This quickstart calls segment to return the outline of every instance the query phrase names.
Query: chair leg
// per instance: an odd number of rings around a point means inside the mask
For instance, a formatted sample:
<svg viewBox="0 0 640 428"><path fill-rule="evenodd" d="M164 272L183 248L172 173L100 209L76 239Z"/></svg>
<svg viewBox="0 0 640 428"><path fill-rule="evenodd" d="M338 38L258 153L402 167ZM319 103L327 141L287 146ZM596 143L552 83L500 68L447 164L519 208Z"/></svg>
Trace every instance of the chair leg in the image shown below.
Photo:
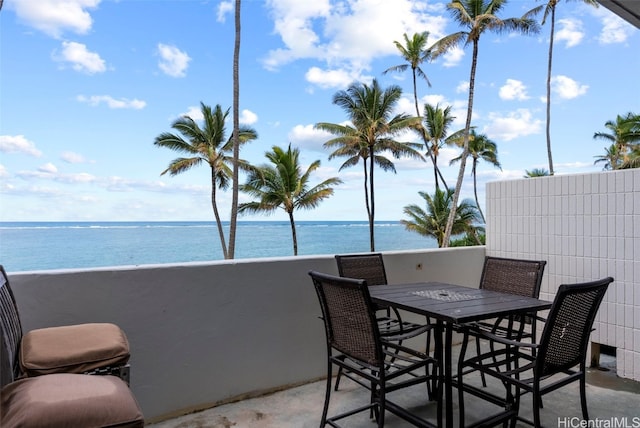
<svg viewBox="0 0 640 428"><path fill-rule="evenodd" d="M583 368L582 373L579 381L580 387L580 397L583 419L586 421L590 420L589 419L586 397L586 381L585 372Z"/></svg>
<svg viewBox="0 0 640 428"><path fill-rule="evenodd" d="M340 381L342 374L343 367L339 367L334 388L335 391L338 391Z"/></svg>
<svg viewBox="0 0 640 428"><path fill-rule="evenodd" d="M384 428L385 417L386 405L386 393L384 387L384 385L380 385L380 389L378 392L378 401L377 399L378 405L378 414L377 416L378 428Z"/></svg>
<svg viewBox="0 0 640 428"><path fill-rule="evenodd" d="M326 384L325 399L322 416L320 424L320 428L323 428L326 424L328 409L330 400L331 390L332 369L333 369L331 361L328 362L327 379Z"/></svg>
<svg viewBox="0 0 640 428"><path fill-rule="evenodd" d="M533 407L534 427L536 428L540 428L541 426L540 416L541 402L541 398L540 394L539 389L540 388L536 387L533 392Z"/></svg>
<svg viewBox="0 0 640 428"><path fill-rule="evenodd" d="M477 337L475 338L476 344L476 355L480 355L481 353L480 339ZM486 381L485 374L482 372L480 372L483 387L487 387Z"/></svg>
<svg viewBox="0 0 640 428"><path fill-rule="evenodd" d="M464 422L465 418L464 395L464 385L463 378L464 372L462 364L465 358L467 346L468 346L468 338L466 333L462 343L462 344L458 361L458 377L457 381L459 414L459 424L460 428L464 428L465 424ZM442 398L440 395L439 406ZM439 417L437 421L440 421ZM438 394L441 395L441 392ZM437 409L440 410L440 407Z"/></svg>

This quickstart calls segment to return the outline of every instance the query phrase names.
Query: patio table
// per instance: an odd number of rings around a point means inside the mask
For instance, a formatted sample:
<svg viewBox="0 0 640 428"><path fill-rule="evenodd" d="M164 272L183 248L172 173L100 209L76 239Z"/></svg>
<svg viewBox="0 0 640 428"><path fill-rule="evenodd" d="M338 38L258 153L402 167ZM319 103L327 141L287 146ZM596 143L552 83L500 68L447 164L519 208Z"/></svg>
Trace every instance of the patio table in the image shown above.
<svg viewBox="0 0 640 428"><path fill-rule="evenodd" d="M387 305L425 316L436 320L435 351L444 392L445 413L444 418L446 428L453 427L453 414L452 391L453 384L452 363L452 342L454 327L459 324L505 316L536 312L551 308L551 302L528 297L438 282L421 282L419 283L397 284L369 287L371 298L376 303ZM437 417L439 426L442 421L442 389L439 390Z"/></svg>

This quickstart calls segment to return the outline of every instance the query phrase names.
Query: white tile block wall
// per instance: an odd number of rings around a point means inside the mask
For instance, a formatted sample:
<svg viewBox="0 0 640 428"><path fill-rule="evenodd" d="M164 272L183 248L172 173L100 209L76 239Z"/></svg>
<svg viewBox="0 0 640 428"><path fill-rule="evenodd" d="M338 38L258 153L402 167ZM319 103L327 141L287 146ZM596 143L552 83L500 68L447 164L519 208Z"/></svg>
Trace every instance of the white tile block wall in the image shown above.
<svg viewBox="0 0 640 428"><path fill-rule="evenodd" d="M640 381L640 169L587 174L532 178L488 183L486 188L487 234L487 255L531 259L542 259L547 261L540 297L552 301L559 284L581 282L612 276L615 280L610 287L598 313L591 338L592 342L616 347L617 372L619 376Z"/></svg>

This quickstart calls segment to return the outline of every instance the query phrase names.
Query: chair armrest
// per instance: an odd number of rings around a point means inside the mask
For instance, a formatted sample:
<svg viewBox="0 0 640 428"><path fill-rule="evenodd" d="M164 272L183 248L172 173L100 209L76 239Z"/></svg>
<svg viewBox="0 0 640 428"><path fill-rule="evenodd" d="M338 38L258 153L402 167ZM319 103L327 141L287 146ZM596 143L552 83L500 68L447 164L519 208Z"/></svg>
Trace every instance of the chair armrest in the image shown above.
<svg viewBox="0 0 640 428"><path fill-rule="evenodd" d="M474 335L489 340L506 345L518 347L523 347L535 349L539 347L539 345L535 343L517 341L505 338L505 337L481 330L474 330ZM465 336L468 336L468 332L465 332Z"/></svg>

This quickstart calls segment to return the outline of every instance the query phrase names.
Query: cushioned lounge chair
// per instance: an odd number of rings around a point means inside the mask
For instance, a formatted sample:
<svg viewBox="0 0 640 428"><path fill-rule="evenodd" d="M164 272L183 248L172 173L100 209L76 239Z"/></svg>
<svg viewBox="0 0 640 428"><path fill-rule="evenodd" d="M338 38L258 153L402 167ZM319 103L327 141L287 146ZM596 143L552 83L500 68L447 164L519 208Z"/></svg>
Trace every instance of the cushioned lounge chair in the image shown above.
<svg viewBox="0 0 640 428"><path fill-rule="evenodd" d="M116 375L129 383L130 371L128 363L130 356L129 344L123 329L112 323L91 323L35 329L23 334L18 308L4 268L0 265L0 305L11 345L19 350L16 360L19 365L19 376L35 376L56 373L105 374Z"/></svg>

